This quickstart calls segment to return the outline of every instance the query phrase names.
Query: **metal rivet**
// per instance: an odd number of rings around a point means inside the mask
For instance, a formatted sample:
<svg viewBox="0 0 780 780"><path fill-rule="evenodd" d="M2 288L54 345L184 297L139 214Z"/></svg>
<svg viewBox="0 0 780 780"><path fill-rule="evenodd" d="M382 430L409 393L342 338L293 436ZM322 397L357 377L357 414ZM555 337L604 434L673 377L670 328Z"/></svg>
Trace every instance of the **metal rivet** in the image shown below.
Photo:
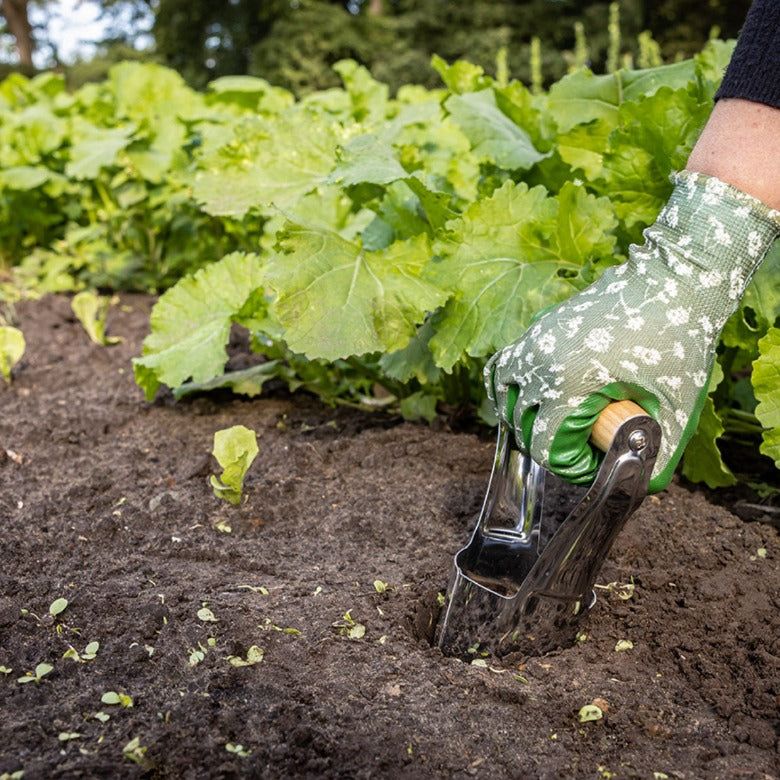
<svg viewBox="0 0 780 780"><path fill-rule="evenodd" d="M644 430L639 429L634 431L630 434L628 442L631 449L635 452L639 452L647 446L647 436Z"/></svg>

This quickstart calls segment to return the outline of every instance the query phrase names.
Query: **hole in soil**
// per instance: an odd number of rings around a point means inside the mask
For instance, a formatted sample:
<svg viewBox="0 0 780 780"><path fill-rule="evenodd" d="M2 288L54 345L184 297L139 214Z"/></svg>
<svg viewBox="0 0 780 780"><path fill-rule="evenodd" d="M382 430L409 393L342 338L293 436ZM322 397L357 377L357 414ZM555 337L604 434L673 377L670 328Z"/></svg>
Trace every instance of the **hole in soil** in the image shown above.
<svg viewBox="0 0 780 780"><path fill-rule="evenodd" d="M446 592L446 585L440 590L427 590L415 605L414 612L411 618L410 632L415 639L423 641L430 645L433 645L435 631L441 612L441 608L438 597L439 593Z"/></svg>

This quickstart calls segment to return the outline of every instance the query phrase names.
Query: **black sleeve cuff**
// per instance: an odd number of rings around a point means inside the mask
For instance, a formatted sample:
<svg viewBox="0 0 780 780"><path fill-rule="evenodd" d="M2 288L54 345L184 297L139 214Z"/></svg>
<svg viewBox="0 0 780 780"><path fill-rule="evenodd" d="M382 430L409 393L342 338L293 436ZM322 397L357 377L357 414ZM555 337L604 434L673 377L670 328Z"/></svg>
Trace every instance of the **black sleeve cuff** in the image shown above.
<svg viewBox="0 0 780 780"><path fill-rule="evenodd" d="M721 85L716 95L716 99L727 98L738 98L761 103L780 108L780 0L754 0L739 38L736 48Z"/></svg>

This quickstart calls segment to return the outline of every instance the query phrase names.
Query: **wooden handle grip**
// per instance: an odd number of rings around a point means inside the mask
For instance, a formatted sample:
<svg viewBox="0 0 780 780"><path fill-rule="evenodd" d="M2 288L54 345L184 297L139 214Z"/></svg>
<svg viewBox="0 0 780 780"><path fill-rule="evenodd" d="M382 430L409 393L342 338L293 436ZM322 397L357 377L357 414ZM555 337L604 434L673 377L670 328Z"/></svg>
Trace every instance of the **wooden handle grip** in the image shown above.
<svg viewBox="0 0 780 780"><path fill-rule="evenodd" d="M623 400L612 403L603 410L594 425L589 440L600 450L605 453L611 445L615 435L620 426L629 419L639 416L647 416L647 412L631 400Z"/></svg>

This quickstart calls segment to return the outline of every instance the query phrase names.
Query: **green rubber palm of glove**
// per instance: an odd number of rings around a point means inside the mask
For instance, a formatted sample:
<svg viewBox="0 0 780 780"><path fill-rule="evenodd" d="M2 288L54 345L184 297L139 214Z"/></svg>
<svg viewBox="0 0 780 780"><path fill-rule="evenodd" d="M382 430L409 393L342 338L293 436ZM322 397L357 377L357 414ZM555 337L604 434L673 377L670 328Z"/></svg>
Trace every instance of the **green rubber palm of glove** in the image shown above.
<svg viewBox="0 0 780 780"><path fill-rule="evenodd" d="M613 400L633 399L661 424L662 443L650 484L652 493L667 486L688 442L695 431L706 396L720 331L737 306L752 276L780 231L780 213L713 177L685 171L673 175L675 189L655 224L644 231L645 244L630 246L628 262L608 269L594 284L543 314L519 340L495 354L485 368L486 387L500 420L514 429L518 445L540 464L573 483L589 483L594 478L602 456L589 442L590 431L600 412Z"/></svg>

